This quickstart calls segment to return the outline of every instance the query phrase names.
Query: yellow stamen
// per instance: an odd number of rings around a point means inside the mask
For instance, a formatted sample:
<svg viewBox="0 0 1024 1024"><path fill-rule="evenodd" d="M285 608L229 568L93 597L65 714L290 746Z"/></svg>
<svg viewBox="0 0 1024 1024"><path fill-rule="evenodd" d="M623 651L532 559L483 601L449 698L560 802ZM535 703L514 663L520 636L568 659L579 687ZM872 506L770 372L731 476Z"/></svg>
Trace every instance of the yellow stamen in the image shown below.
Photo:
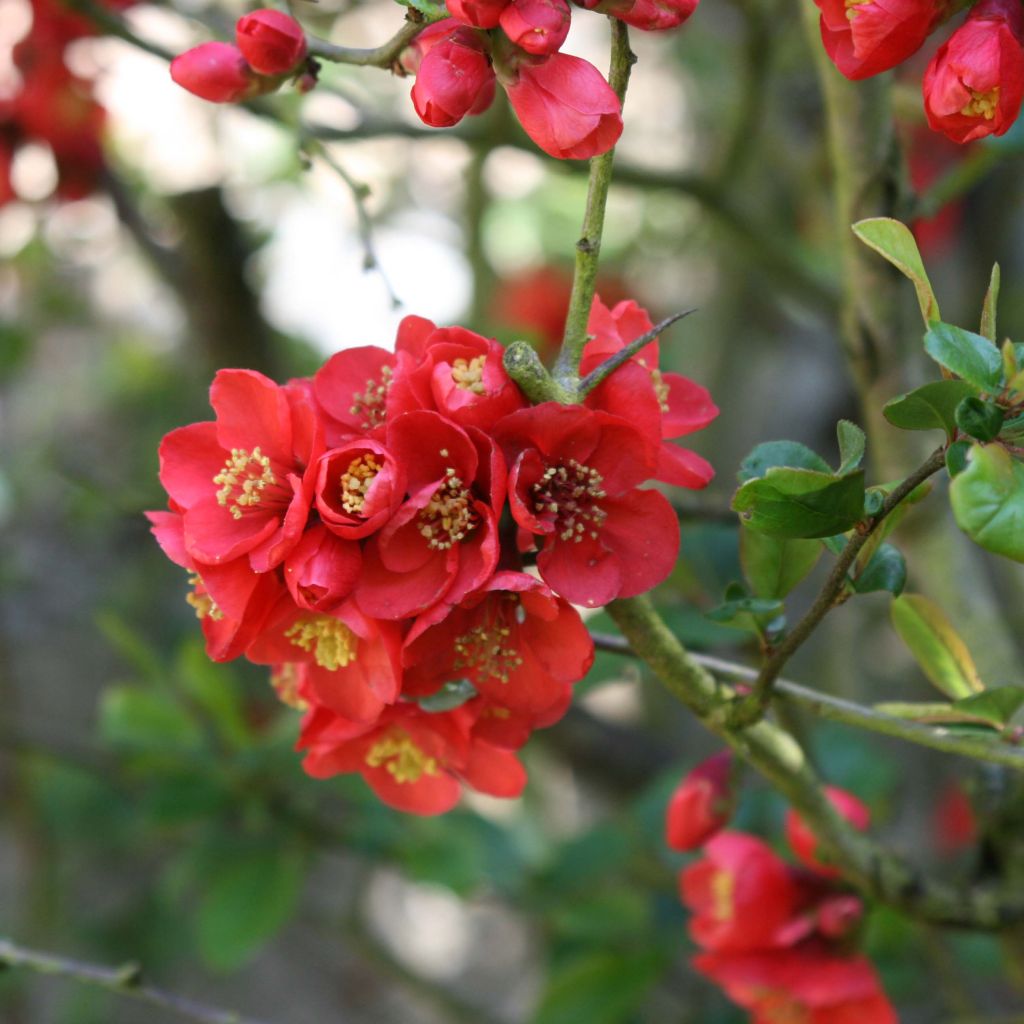
<svg viewBox="0 0 1024 1024"><path fill-rule="evenodd" d="M375 743L366 754L365 762L369 767L376 768L383 765L398 783L415 783L425 774L431 776L439 774L439 767L436 759L427 755L403 730L395 729Z"/></svg>
<svg viewBox="0 0 1024 1024"><path fill-rule="evenodd" d="M486 355L480 355L468 361L463 358L456 358L452 365L452 378L458 388L470 391L478 395L486 395L486 389L483 380L483 371L486 361Z"/></svg>
<svg viewBox="0 0 1024 1024"><path fill-rule="evenodd" d="M539 517L549 517L555 521L558 539L579 543L587 534L596 540L607 515L596 503L607 495L602 488L603 478L599 472L570 458L566 463L547 468L541 478L531 487L534 497L534 510Z"/></svg>
<svg viewBox="0 0 1024 1024"><path fill-rule="evenodd" d="M343 510L352 514L361 512L364 505L367 493L371 484L384 466L373 453L367 453L352 460L340 480L340 486Z"/></svg>
<svg viewBox="0 0 1024 1024"><path fill-rule="evenodd" d="M299 677L298 666L293 663L285 663L277 666L271 671L270 682L282 703L296 710L303 711L308 710L308 703L299 694Z"/></svg>
<svg viewBox="0 0 1024 1024"><path fill-rule="evenodd" d="M383 423L386 415L386 397L392 381L392 368L386 365L382 369L378 380L367 380L364 392L354 392L350 414L362 417L361 428L367 431Z"/></svg>
<svg viewBox="0 0 1024 1024"><path fill-rule="evenodd" d="M996 86L992 89L983 93L970 89L971 99L960 111L962 115L970 117L980 117L986 120L993 120L998 106L999 86Z"/></svg>
<svg viewBox="0 0 1024 1024"><path fill-rule="evenodd" d="M191 592L187 594L185 599L188 604L194 608L197 618L202 620L208 617L214 621L220 621L223 617L223 613L209 595L204 590L200 592L203 582L198 573L189 573L189 585L194 588Z"/></svg>
<svg viewBox="0 0 1024 1024"><path fill-rule="evenodd" d="M504 645L511 632L510 627L495 622L489 625L479 623L454 641L455 658L452 668L471 671L484 678L493 678L505 684L509 682L511 672L524 663L515 646Z"/></svg>
<svg viewBox="0 0 1024 1024"><path fill-rule="evenodd" d="M651 378L655 393L660 405L662 412L669 412L668 398L670 391L669 386L664 380L661 372L657 367L651 371Z"/></svg>
<svg viewBox="0 0 1024 1024"><path fill-rule="evenodd" d="M731 919L734 911L733 902L735 883L735 877L730 873L723 871L718 871L712 876L711 883L712 907L712 916L715 921L723 922Z"/></svg>
<svg viewBox="0 0 1024 1024"><path fill-rule="evenodd" d="M313 653L316 663L320 666L331 671L345 667L356 659L358 638L343 622L326 615L314 615L297 620L283 635L294 645L307 652Z"/></svg>
<svg viewBox="0 0 1024 1024"><path fill-rule="evenodd" d="M870 1L868 0L845 0L846 17L851 23L860 12L858 9L860 5Z"/></svg>
<svg viewBox="0 0 1024 1024"><path fill-rule="evenodd" d="M250 452L245 449L234 448L221 471L213 479L213 483L220 486L217 496L218 503L229 508L231 515L236 519L240 519L245 509L259 505L263 491L276 483L269 457L262 454L258 445Z"/></svg>
<svg viewBox="0 0 1024 1024"><path fill-rule="evenodd" d="M445 478L418 516L418 529L427 540L430 548L437 550L447 550L464 539L477 525L477 515L472 506L470 494L452 468L447 468Z"/></svg>

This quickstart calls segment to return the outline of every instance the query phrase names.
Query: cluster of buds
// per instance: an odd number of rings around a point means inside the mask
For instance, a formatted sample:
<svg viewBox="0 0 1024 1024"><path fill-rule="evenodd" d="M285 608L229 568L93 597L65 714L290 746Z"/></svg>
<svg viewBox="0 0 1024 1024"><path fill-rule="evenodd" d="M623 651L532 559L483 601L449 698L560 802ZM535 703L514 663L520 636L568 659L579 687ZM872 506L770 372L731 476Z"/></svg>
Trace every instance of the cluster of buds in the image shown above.
<svg viewBox="0 0 1024 1024"><path fill-rule="evenodd" d="M289 78L295 79L303 92L315 86L315 68L307 59L307 42L301 25L291 16L273 9L261 9L241 17L236 24L236 45L217 41L204 43L185 52L171 61L171 78L179 85L200 98L217 103L239 102L276 90Z"/></svg>
<svg viewBox="0 0 1024 1024"><path fill-rule="evenodd" d="M958 144L988 136L1004 134L1017 119L1024 96L1024 21L1019 0L984 0L972 6L963 21L933 55L923 78L924 108L930 127ZM956 6L940 0L814 0L821 11L821 33L825 49L842 74L851 79L865 78L898 66L913 55Z"/></svg>
<svg viewBox="0 0 1024 1024"><path fill-rule="evenodd" d="M730 755L724 754L705 763L684 779L673 798L667 818L668 845L687 851L703 845L702 857L680 872L680 897L691 912L690 933L703 951L693 960L696 969L719 985L733 1001L751 1012L753 1022L798 1021L810 1024L895 1024L897 1018L868 959L855 951L856 934L863 920L863 904L858 897L842 887L835 869L822 858L815 837L800 817L791 811L787 813L786 834L800 867L786 862L758 837L725 829L732 802L728 781ZM830 786L825 790L837 811L859 830L867 828L870 812L855 796Z"/></svg>
<svg viewBox="0 0 1024 1024"><path fill-rule="evenodd" d="M650 479L695 488L708 483L713 471L702 458L668 441L709 424L718 412L704 388L679 375L659 371L657 340L615 370L578 405L530 404L504 369L500 343L459 327L439 328L418 316L404 319L392 352L371 345L338 352L314 376L280 385L251 370L222 370L210 389L216 419L174 430L160 444L160 478L170 497L169 510L148 514L165 554L190 573L190 593L213 660L237 657L271 666L271 679L283 701L304 711L299 743L307 772L318 777L357 771L390 806L419 813L440 813L455 805L463 784L492 795L515 796L526 780L516 753L532 731L559 720L593 658L593 643L574 605L593 607L647 591L665 578L675 564L679 537L677 515L661 492L638 486ZM595 299L583 368L592 368L653 328L647 313L630 300L610 309Z"/></svg>
<svg viewBox="0 0 1024 1024"><path fill-rule="evenodd" d="M503 87L524 130L543 152L560 159L585 159L608 151L622 132L621 103L598 69L583 59L559 52L569 32L571 13L568 0L448 0L449 17L430 26L415 39L401 57L401 68L417 77L411 95L417 114L426 124L436 127L450 127L467 115L483 113L492 103L497 82ZM696 9L698 0L670 0L665 4L647 0L597 0L580 4L647 30L669 29L682 24Z"/></svg>
<svg viewBox="0 0 1024 1024"><path fill-rule="evenodd" d="M17 148L28 143L44 143L52 152L58 172L56 191L57 198L72 200L85 197L97 189L104 166L102 134L107 113L93 96L91 82L72 73L64 61L65 49L75 40L93 35L97 32L89 20L71 12L57 0L31 0L32 20L28 34L13 47L12 62L19 75L19 84L9 96L0 95L0 205L17 197L11 179L11 168ZM108 1L108 6L127 7L133 0Z"/></svg>

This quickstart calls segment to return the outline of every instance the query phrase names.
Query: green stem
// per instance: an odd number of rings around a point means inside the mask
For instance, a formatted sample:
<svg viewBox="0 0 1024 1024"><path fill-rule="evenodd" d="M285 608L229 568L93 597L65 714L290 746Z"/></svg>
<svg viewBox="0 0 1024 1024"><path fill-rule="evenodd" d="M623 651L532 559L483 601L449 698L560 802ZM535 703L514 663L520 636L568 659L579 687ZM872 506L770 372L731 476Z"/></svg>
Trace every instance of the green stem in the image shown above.
<svg viewBox="0 0 1024 1024"><path fill-rule="evenodd" d="M554 378L565 391L575 396L579 380L578 369L587 337L587 326L594 297L608 193L610 188L615 151L614 147L607 152L592 159L590 163L588 194L580 239L576 243L574 276L562 347L555 365ZM623 105L632 65L637 61L629 46L628 29L623 22L610 17L612 33L612 48L609 84Z"/></svg>
<svg viewBox="0 0 1024 1024"><path fill-rule="evenodd" d="M613 601L606 609L629 642L666 687L683 704L778 789L810 827L843 875L864 893L920 919L951 926L983 930L1002 930L1024 919L1024 893L997 887L961 887L927 877L851 826L833 807L803 750L790 735L765 719L740 731L727 724L732 691L721 684L678 642L646 597Z"/></svg>
<svg viewBox="0 0 1024 1024"><path fill-rule="evenodd" d="M410 11L407 16L408 20L403 26L390 40L378 47L365 49L341 46L333 44L314 36L307 36L307 48L310 56L331 62L359 66L370 66L388 69L396 64L402 52L425 27L425 23L418 12Z"/></svg>

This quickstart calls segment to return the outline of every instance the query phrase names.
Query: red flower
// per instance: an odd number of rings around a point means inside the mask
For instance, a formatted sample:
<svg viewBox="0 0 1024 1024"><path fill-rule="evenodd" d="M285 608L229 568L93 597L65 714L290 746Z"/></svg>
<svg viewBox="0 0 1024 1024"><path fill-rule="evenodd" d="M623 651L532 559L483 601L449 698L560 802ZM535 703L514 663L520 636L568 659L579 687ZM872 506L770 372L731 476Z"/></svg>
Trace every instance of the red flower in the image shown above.
<svg viewBox="0 0 1024 1024"><path fill-rule="evenodd" d="M460 779L482 792L504 797L517 796L525 783L525 772L514 754L473 737L474 712L464 706L449 712L427 713L414 704L404 703L388 708L373 724L359 725L315 707L304 720L298 748L308 751L303 765L308 774L321 778L340 773L359 772L382 801L400 810L427 815L443 813L455 805L461 792Z"/></svg>
<svg viewBox="0 0 1024 1024"><path fill-rule="evenodd" d="M447 681L464 678L494 704L536 717L563 706L564 687L583 678L593 662L593 640L574 608L552 594L538 579L519 572L498 572L487 583L485 587L453 609L443 607L419 617L406 639L402 660L407 669L403 692L407 695L426 695L434 692Z"/></svg>
<svg viewBox="0 0 1024 1024"><path fill-rule="evenodd" d="M684 777L671 796L666 814L666 843L672 849L686 851L699 848L727 824L732 812L734 800L731 787L732 753L724 751L701 763Z"/></svg>
<svg viewBox="0 0 1024 1024"><path fill-rule="evenodd" d="M599 0L595 1L581 3L584 8L610 15L640 30L655 31L665 30L677 27L687 21L697 8L700 0Z"/></svg>
<svg viewBox="0 0 1024 1024"><path fill-rule="evenodd" d="M928 66L923 82L925 110L930 127L959 144L987 136L1004 134L1017 118L1024 95L1024 52L1022 48L1024 21L1019 0L983 0L970 11L967 19L939 49Z"/></svg>
<svg viewBox="0 0 1024 1024"><path fill-rule="evenodd" d="M344 540L328 530L323 524L317 524L303 533L301 538L284 562L284 579L292 598L300 608L331 614L351 593L357 580L361 564L361 554L358 544L351 540Z"/></svg>
<svg viewBox="0 0 1024 1024"><path fill-rule="evenodd" d="M703 858L687 868L680 875L681 897L694 914L690 922L690 931L695 941L705 948L716 951L741 951L768 948L776 944L778 933L790 918L799 894L789 868L765 843L755 837L741 833L725 831L718 834L706 844Z"/></svg>
<svg viewBox="0 0 1024 1024"><path fill-rule="evenodd" d="M466 25L482 29L489 29L497 27L503 11L510 0L449 0L447 6L452 18Z"/></svg>
<svg viewBox="0 0 1024 1024"><path fill-rule="evenodd" d="M173 501L184 510L185 548L197 562L221 564L247 554L254 571L264 572L279 564L298 541L307 519L316 469L312 464L320 444L312 424L312 409L301 388L283 389L260 373L243 370L221 370L211 386L211 403L217 415L216 422L198 423L170 432L160 446L160 479Z"/></svg>
<svg viewBox="0 0 1024 1024"><path fill-rule="evenodd" d="M544 544L536 562L541 575L554 591L574 603L592 607L649 590L666 577L675 563L679 540L677 517L665 497L654 491L636 489L653 471L642 436L621 418L579 407L547 403L515 412L497 425L496 432L511 462L509 496L512 515L521 528L520 547L526 549L542 536Z"/></svg>
<svg viewBox="0 0 1024 1024"><path fill-rule="evenodd" d="M246 61L258 73L271 76L282 75L294 70L306 55L307 46L304 32L301 25L290 15L271 9L261 9L241 17L236 24L236 43Z"/></svg>
<svg viewBox="0 0 1024 1024"><path fill-rule="evenodd" d="M441 599L452 605L483 584L495 569L498 556L497 518L504 500L505 470L501 455L487 437L475 431L473 436L431 411L421 410L403 414L388 424L387 447L407 473L409 497L383 529L372 537L364 552L364 567L354 596L365 614L393 620L420 613Z"/></svg>
<svg viewBox="0 0 1024 1024"><path fill-rule="evenodd" d="M735 1003L753 1012L753 1024L897 1024L896 1014L881 988L871 963L861 956L839 956L813 942L793 949L705 953L695 958L694 963L697 969L720 985Z"/></svg>
<svg viewBox="0 0 1024 1024"><path fill-rule="evenodd" d="M967 795L959 784L954 782L946 785L939 797L939 801L935 809L933 821L935 834L938 845L947 854L954 853L975 843L978 838L978 822L972 805Z"/></svg>
<svg viewBox="0 0 1024 1024"><path fill-rule="evenodd" d="M821 11L820 25L822 40L829 57L844 76L852 80L862 79L890 69L905 61L919 49L937 22L944 8L943 0L814 0Z"/></svg>
<svg viewBox="0 0 1024 1024"><path fill-rule="evenodd" d="M540 64L520 63L518 67L505 73L503 84L522 127L534 142L548 155L561 159L586 159L606 152L614 146L622 131L621 104L599 71L586 60L557 52Z"/></svg>
<svg viewBox="0 0 1024 1024"><path fill-rule="evenodd" d="M178 56L170 64L170 74L175 83L195 95L210 102L223 103L240 102L273 88L275 84L256 75L238 48L225 42L207 42L191 49Z"/></svg>
<svg viewBox="0 0 1024 1024"><path fill-rule="evenodd" d="M346 602L329 614L309 611L299 606L289 596L280 600L268 618L260 634L245 653L254 663L278 666L288 664L297 665L305 692L336 714L355 722L374 722L386 707L397 700L401 684L400 648L402 639L394 623L374 621L363 616L352 602Z"/></svg>
<svg viewBox="0 0 1024 1024"><path fill-rule="evenodd" d="M488 107L493 99L495 75L481 40L477 34L460 26L426 50L420 61L411 95L417 114L424 123L434 127L448 127L455 124L468 114L480 113Z"/></svg>
<svg viewBox="0 0 1024 1024"><path fill-rule="evenodd" d="M383 445L369 438L351 441L324 454L319 461L315 498L318 511L327 528L341 537L356 539L368 536L383 527L401 504L406 492L406 476L402 467Z"/></svg>
<svg viewBox="0 0 1024 1024"><path fill-rule="evenodd" d="M790 809L787 813L785 826L787 839L793 851L804 864L826 877L839 877L840 871L819 859L817 838L797 813ZM837 787L825 786L825 793L839 814L859 830L866 830L870 821L870 811L857 797Z"/></svg>
<svg viewBox="0 0 1024 1024"><path fill-rule="evenodd" d="M500 22L501 28L512 42L527 52L536 55L548 55L557 52L566 38L570 24L570 11L566 0L512 0L501 13Z"/></svg>

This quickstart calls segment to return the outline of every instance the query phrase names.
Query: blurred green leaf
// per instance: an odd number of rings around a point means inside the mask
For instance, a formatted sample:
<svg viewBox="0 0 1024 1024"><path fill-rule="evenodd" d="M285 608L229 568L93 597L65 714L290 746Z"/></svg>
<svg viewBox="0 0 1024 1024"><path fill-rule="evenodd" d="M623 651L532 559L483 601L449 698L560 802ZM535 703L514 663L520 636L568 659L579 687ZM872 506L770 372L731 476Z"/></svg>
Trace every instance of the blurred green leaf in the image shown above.
<svg viewBox="0 0 1024 1024"><path fill-rule="evenodd" d="M783 598L809 574L817 563L823 551L822 544L817 540L777 538L741 526L740 535L740 556L745 576L757 597L779 599Z"/></svg>
<svg viewBox="0 0 1024 1024"><path fill-rule="evenodd" d="M897 597L901 594L906 584L907 572L905 560L900 551L891 544L882 544L853 582L854 589L859 593L865 593L877 591L888 591Z"/></svg>
<svg viewBox="0 0 1024 1024"><path fill-rule="evenodd" d="M926 325L940 319L939 307L921 258L916 241L910 229L899 221L889 218L869 218L855 223L852 228L858 238L885 258L911 280L914 285L921 314Z"/></svg>
<svg viewBox="0 0 1024 1024"><path fill-rule="evenodd" d="M999 263L994 263L991 271L990 282L983 303L979 333L994 343L997 337L997 309L1001 278Z"/></svg>
<svg viewBox="0 0 1024 1024"><path fill-rule="evenodd" d="M989 689L981 693L957 700L952 705L956 709L987 720L999 727L1007 725L1024 703L1024 687L1016 686L1001 686Z"/></svg>
<svg viewBox="0 0 1024 1024"><path fill-rule="evenodd" d="M950 489L950 501L957 524L969 537L987 551L1024 563L1024 467L998 444L972 446L966 468L953 479Z"/></svg>
<svg viewBox="0 0 1024 1024"><path fill-rule="evenodd" d="M782 600L743 596L731 599L704 613L712 621L757 633L761 633L771 622L782 614L784 607Z"/></svg>
<svg viewBox="0 0 1024 1024"><path fill-rule="evenodd" d="M953 443L947 449L945 457L946 468L951 478L958 476L967 467L969 454L972 444L968 441L961 440Z"/></svg>
<svg viewBox="0 0 1024 1024"><path fill-rule="evenodd" d="M943 429L951 438L956 430L955 409L965 397L976 395L977 388L965 381L957 380L943 380L930 383L892 399L883 407L883 414L889 422L900 429L911 430Z"/></svg>
<svg viewBox="0 0 1024 1024"><path fill-rule="evenodd" d="M848 420L842 419L837 422L837 435L841 461L838 473L842 475L858 467L863 459L866 445L866 437L864 432L859 426Z"/></svg>
<svg viewBox="0 0 1024 1024"><path fill-rule="evenodd" d="M969 650L941 609L930 600L920 595L905 595L892 599L891 610L893 625L928 678L945 694L955 700L981 692L984 688Z"/></svg>
<svg viewBox="0 0 1024 1024"><path fill-rule="evenodd" d="M940 364L960 378L986 391L998 390L1002 380L1003 366L1001 353L988 339L950 324L934 323L925 335L924 346L927 353Z"/></svg>
<svg viewBox="0 0 1024 1024"><path fill-rule="evenodd" d="M182 689L199 704L223 740L235 749L241 749L252 744L251 730L245 716L237 680L229 667L209 661L201 642L192 639L182 645L178 658L177 673L182 682Z"/></svg>
<svg viewBox="0 0 1024 1024"><path fill-rule="evenodd" d="M130 686L119 686L106 689L101 699L99 715L100 734L110 744L138 749L143 752L172 750L181 751L194 751L202 747L203 738L201 729L185 710L168 695Z"/></svg>

